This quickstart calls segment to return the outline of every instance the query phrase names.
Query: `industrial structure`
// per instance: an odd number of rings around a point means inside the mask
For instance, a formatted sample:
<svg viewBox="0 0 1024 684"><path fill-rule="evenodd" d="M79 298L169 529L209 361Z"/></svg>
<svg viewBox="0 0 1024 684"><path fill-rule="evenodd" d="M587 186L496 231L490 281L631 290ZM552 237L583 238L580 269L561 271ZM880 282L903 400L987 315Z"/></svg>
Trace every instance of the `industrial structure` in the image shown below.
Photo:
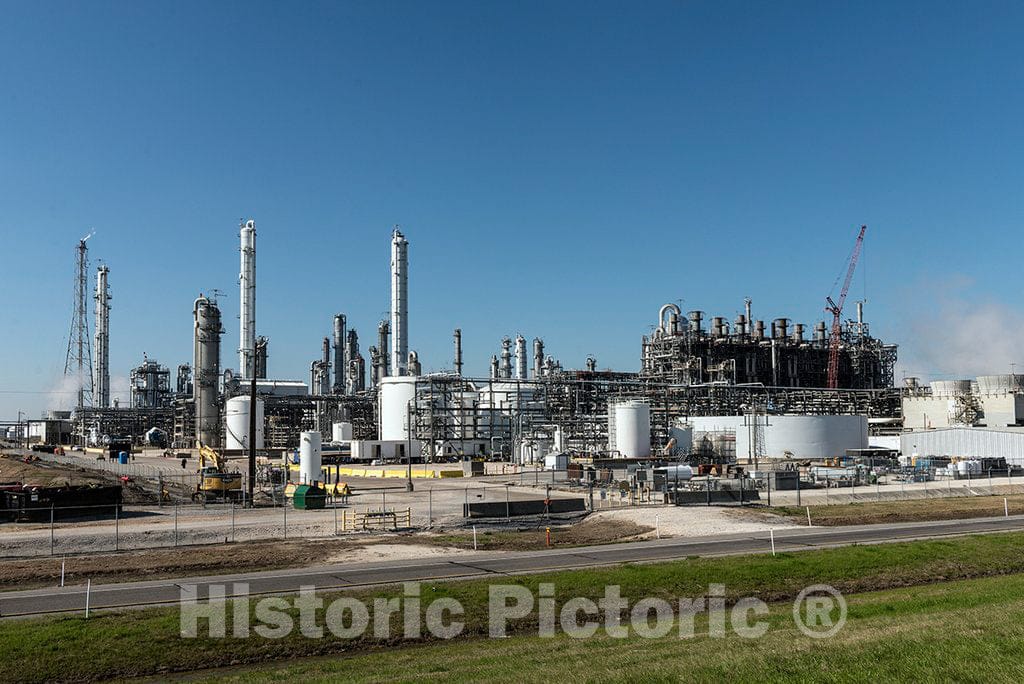
<svg viewBox="0 0 1024 684"><path fill-rule="evenodd" d="M88 252L87 241L94 235L91 233L80 240L77 247L74 286L73 310L65 361L64 376L74 380L76 387L76 406L79 410L92 404L92 379L93 371L88 316L87 294Z"/></svg>
<svg viewBox="0 0 1024 684"><path fill-rule="evenodd" d="M95 296L95 357L93 385L94 399L94 405L98 408L108 408L110 404L109 334L109 317L111 296L108 287L108 278L109 270L107 266L102 265L97 268L97 276Z"/></svg>
<svg viewBox="0 0 1024 684"><path fill-rule="evenodd" d="M737 456L774 457L865 446L867 432L898 434L905 391L892 386L896 346L871 336L861 302L853 320L814 323L812 330L785 317L755 320L750 298L732 322L723 316L712 317L706 330L704 312L693 310L685 316L675 303L660 308L655 331L640 339L641 365L637 372L598 370L595 357L583 359L582 369L571 369L547 352L542 336L504 335L486 378L465 374L462 329L454 329L451 371L423 374L418 353L410 348L408 241L399 229L392 230L390 244L390 309L388 318L378 322L375 344L369 347L369 382L357 331L344 313L326 314L307 382L267 376L267 338L256 334L256 259L255 220L241 223L239 369L221 369L220 338L224 331L216 299L200 295L193 304L193 361L179 365L173 387L169 369L150 359L132 371L131 407L83 409L75 417L94 441L126 433L137 437L153 426L168 432L175 448L192 448L198 443L240 454L250 449L249 414L256 416L256 450L297 450L305 433L318 433L325 445L354 460L429 460L474 457L540 463L550 453L573 453L605 458L678 458L715 449ZM856 258L855 251L839 301L828 300L830 312L841 311ZM788 441L800 445L796 450L774 446ZM97 281L98 327L101 285ZM255 377L256 404L249 394Z"/></svg>

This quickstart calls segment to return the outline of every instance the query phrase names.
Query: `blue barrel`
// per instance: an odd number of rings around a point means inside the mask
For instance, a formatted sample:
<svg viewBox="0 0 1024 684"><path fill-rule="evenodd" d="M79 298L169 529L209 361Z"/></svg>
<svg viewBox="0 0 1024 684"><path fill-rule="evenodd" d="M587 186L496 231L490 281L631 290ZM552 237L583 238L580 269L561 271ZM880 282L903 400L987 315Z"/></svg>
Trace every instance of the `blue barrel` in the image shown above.
<svg viewBox="0 0 1024 684"><path fill-rule="evenodd" d="M118 460L120 464L128 464L128 453L123 451L119 452Z"/></svg>

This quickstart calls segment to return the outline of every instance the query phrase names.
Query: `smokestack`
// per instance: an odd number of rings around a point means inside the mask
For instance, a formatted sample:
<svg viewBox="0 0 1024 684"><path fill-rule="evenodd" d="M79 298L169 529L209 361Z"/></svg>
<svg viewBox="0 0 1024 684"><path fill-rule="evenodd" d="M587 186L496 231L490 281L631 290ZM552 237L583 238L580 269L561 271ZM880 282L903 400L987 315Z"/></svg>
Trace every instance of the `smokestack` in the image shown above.
<svg viewBox="0 0 1024 684"><path fill-rule="evenodd" d="M255 342L255 298L256 294L255 277L255 249L256 233L254 220L250 219L240 226L240 248L241 258L239 282L240 286L240 332L239 355L239 374L244 378L254 378Z"/></svg>
<svg viewBox="0 0 1024 684"><path fill-rule="evenodd" d="M523 380L527 380L527 351L525 338L520 334L518 334L515 341L515 375L516 379Z"/></svg>
<svg viewBox="0 0 1024 684"><path fill-rule="evenodd" d="M457 376L461 376L463 367L461 329L457 328L453 332L454 346L454 370Z"/></svg>
<svg viewBox="0 0 1024 684"><path fill-rule="evenodd" d="M94 367L93 389L94 393L94 405L101 408L107 408L110 404L109 345L109 302L111 297L108 291L108 276L109 270L107 266L102 265L97 268L97 277L95 297L95 337L96 363Z"/></svg>
<svg viewBox="0 0 1024 684"><path fill-rule="evenodd" d="M863 309L864 301L856 301L857 323L859 324L863 324Z"/></svg>
<svg viewBox="0 0 1024 684"><path fill-rule="evenodd" d="M220 446L219 382L220 370L219 362L221 326L221 315L218 307L208 299L201 295L194 303L194 355L193 364L194 372L193 395L195 410L195 437L199 442L215 448Z"/></svg>
<svg viewBox="0 0 1024 684"><path fill-rule="evenodd" d="M392 290L391 307L391 329L393 337L391 359L391 369L393 374L399 376L407 375L408 347L408 243L401 232L397 228L393 231L391 261Z"/></svg>
<svg viewBox="0 0 1024 684"><path fill-rule="evenodd" d="M346 336L346 326L347 320L344 314L339 313L334 316L333 325L333 335L334 355L333 378L332 393L337 395L346 393L345 380L345 370L347 367L345 350Z"/></svg>
<svg viewBox="0 0 1024 684"><path fill-rule="evenodd" d="M539 378L543 375L544 353L544 342L539 338L535 338L533 342L533 352L534 356L533 363L534 367L533 369L534 379Z"/></svg>

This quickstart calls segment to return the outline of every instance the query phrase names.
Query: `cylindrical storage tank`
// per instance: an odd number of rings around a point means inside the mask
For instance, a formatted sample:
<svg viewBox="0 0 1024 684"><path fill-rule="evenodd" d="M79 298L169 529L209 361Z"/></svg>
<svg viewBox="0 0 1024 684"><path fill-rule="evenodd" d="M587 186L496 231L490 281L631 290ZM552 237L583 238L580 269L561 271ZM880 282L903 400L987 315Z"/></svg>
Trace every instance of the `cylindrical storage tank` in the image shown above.
<svg viewBox="0 0 1024 684"><path fill-rule="evenodd" d="M300 467L299 478L299 484L308 484L320 480L322 464L321 437L320 433L315 431L301 433L300 438L299 463Z"/></svg>
<svg viewBox="0 0 1024 684"><path fill-rule="evenodd" d="M703 311L696 310L688 312L689 326L690 332L695 332L693 333L701 332L702 326Z"/></svg>
<svg viewBox="0 0 1024 684"><path fill-rule="evenodd" d="M380 439L384 441L400 441L407 440L409 436L407 427L410 402L415 398L417 377L413 376L392 376L381 379L379 398L379 417Z"/></svg>
<svg viewBox="0 0 1024 684"><path fill-rule="evenodd" d="M682 481L692 479L693 475L693 470L691 466L687 465L669 465L665 467L665 476L668 481Z"/></svg>
<svg viewBox="0 0 1024 684"><path fill-rule="evenodd" d="M615 441L616 449L623 458L636 458L647 457L651 455L651 436L650 405L644 401L629 400L615 404Z"/></svg>
<svg viewBox="0 0 1024 684"><path fill-rule="evenodd" d="M352 441L352 422L336 422L332 424L332 442Z"/></svg>
<svg viewBox="0 0 1024 684"><path fill-rule="evenodd" d="M951 397L962 396L970 393L972 384L971 380L949 380L933 381L930 386L934 397Z"/></svg>
<svg viewBox="0 0 1024 684"><path fill-rule="evenodd" d="M231 450L247 450L249 446L249 428L250 396L237 396L228 400L226 404L226 449ZM264 401L257 396L255 409L256 419L256 449L264 449Z"/></svg>

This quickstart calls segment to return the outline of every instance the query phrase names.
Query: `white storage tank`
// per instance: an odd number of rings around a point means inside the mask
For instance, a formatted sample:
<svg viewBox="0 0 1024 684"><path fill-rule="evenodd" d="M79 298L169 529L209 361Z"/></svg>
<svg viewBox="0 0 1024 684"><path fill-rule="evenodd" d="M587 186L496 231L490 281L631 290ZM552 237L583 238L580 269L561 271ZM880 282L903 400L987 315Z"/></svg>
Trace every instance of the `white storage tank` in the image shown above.
<svg viewBox="0 0 1024 684"><path fill-rule="evenodd" d="M844 456L847 449L863 449L868 447L868 422L866 416L854 415L770 415L762 416L757 419L764 437L762 452L764 457L773 458L817 459ZM735 457L744 462L751 453L750 438L755 429L752 425L753 418L749 416L691 416L689 420L694 425L695 439L702 433L731 435L735 445Z"/></svg>
<svg viewBox="0 0 1024 684"><path fill-rule="evenodd" d="M381 441L403 441L409 437L407 428L409 405L415 397L417 377L413 376L384 377L380 382L379 395L380 419L379 417L380 437Z"/></svg>
<svg viewBox="0 0 1024 684"><path fill-rule="evenodd" d="M250 396L237 396L228 400L226 404L226 450L247 450L249 446L249 426ZM265 426L264 413L264 401L257 396L255 409L256 419L256 449L264 449L264 430Z"/></svg>
<svg viewBox="0 0 1024 684"><path fill-rule="evenodd" d="M614 403L615 429L615 448L623 458L636 458L649 457L651 453L651 435L650 406L647 402L635 400L627 400Z"/></svg>
<svg viewBox="0 0 1024 684"><path fill-rule="evenodd" d="M299 475L299 484L305 484L320 481L322 465L321 436L318 431L301 432L300 438L299 461L300 468Z"/></svg>
<svg viewBox="0 0 1024 684"><path fill-rule="evenodd" d="M352 422L341 421L343 422L336 422L332 424L332 442L352 441Z"/></svg>

